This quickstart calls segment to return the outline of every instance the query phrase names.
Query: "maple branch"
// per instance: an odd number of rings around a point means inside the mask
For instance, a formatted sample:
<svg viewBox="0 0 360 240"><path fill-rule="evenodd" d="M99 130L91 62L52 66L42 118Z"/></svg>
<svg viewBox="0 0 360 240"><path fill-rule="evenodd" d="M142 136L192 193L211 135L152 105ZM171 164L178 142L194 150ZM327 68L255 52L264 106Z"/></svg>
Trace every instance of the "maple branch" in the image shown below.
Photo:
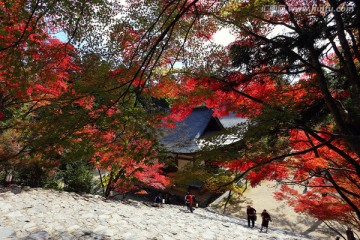
<svg viewBox="0 0 360 240"><path fill-rule="evenodd" d="M257 103L258 103L262 104L266 106L270 106L270 104L268 104L262 100L254 97L243 92L237 89L230 85L230 83L225 80L225 79L217 77L218 76L213 76L212 78L222 83L224 83L234 92L251 100ZM250 80L252 77L252 75L248 75L247 78Z"/></svg>
<svg viewBox="0 0 360 240"><path fill-rule="evenodd" d="M40 3L40 0L38 2L37 0L33 9L30 14L30 16L27 21L23 31L22 32L21 36L19 38L16 42L14 42L8 46L3 48L0 48L0 51L3 51L9 49L9 48L17 46L23 39L25 35L26 31L29 26L32 19Z"/></svg>
<svg viewBox="0 0 360 240"><path fill-rule="evenodd" d="M135 102L136 105L137 101L137 100L142 92L146 85L146 83L151 77L153 73L153 71L161 57L163 52L164 52L166 47L167 47L170 40L172 36L175 25L173 25L173 26L170 30L169 36L161 48L160 52L159 52L157 57L151 67L148 74L143 83L139 91L136 91L137 98ZM143 79L142 78L145 73L144 70L140 76L140 79ZM138 88L141 83L140 81L138 87ZM146 65L145 68L146 69L148 65ZM147 62L150 63L150 62L151 61Z"/></svg>
<svg viewBox="0 0 360 240"><path fill-rule="evenodd" d="M185 1L181 8L183 9L176 15L174 19L165 29L158 38L144 58L142 62L133 76L132 79L127 82L128 85L125 90L120 95L113 103L110 107L114 105L118 102L120 101L120 99L124 97L127 92L129 92L131 86L131 82L132 84L141 72L141 76L142 76L151 60L152 59L157 47L172 30L181 17L193 6L200 0L195 0L187 6L186 5L187 1ZM115 90L119 88L120 87L114 87L114 88L107 90L110 91ZM164 48L167 45L163 45ZM145 69L143 69L144 67L145 65Z"/></svg>
<svg viewBox="0 0 360 240"><path fill-rule="evenodd" d="M313 148L315 146L312 140L307 132L305 132L306 138L307 136L308 141ZM319 151L318 153L317 149L314 149L314 153L317 158L321 157L320 156Z"/></svg>
<svg viewBox="0 0 360 240"><path fill-rule="evenodd" d="M278 184L289 185L293 185L305 187L305 191L307 188L307 187L311 187L309 185L309 180L314 176L310 176L309 174L309 176L303 179L294 181L293 179L292 181L287 179L286 181L282 180L276 180L280 183Z"/></svg>
<svg viewBox="0 0 360 240"><path fill-rule="evenodd" d="M76 21L74 30L73 31L71 35L65 45L64 50L66 54L67 48L67 47L73 39L74 38L76 33L77 33L79 25L84 13L85 7L85 1L82 1L81 11L80 12L79 16Z"/></svg>
<svg viewBox="0 0 360 240"><path fill-rule="evenodd" d="M248 173L253 170L257 168L268 164L277 160L284 159L288 157L300 155L307 153L326 145L326 144L331 142L335 139L333 138L331 138L325 142L319 144L315 146L301 151L295 152L290 152L290 153L279 156L274 157L268 160L261 162L256 165L251 167L244 171L239 175L235 177L232 181L229 182L222 186L227 186L233 183L238 181L242 178Z"/></svg>
<svg viewBox="0 0 360 240"><path fill-rule="evenodd" d="M330 226L331 225L326 222L326 221L322 221L329 229L333 230L336 234L340 236L344 239L346 238L334 227Z"/></svg>
<svg viewBox="0 0 360 240"><path fill-rule="evenodd" d="M295 19L294 13L291 10L287 4L284 0L279 0L279 2L283 5L284 5L286 10L289 15L291 21L295 27L294 26L294 31L298 33L300 36L302 33L301 29L300 27Z"/></svg>
<svg viewBox="0 0 360 240"><path fill-rule="evenodd" d="M358 176L360 176L360 164L358 164L356 160L350 156L340 149L328 142L317 134L311 129L306 126L303 122L299 120L295 120L296 123L306 132L307 132L315 138L321 142L326 143L327 148L328 147L337 153L345 159L351 164L355 167ZM271 105L259 99L253 97L236 89L223 79L217 77L213 78L215 79L230 86L230 89L235 92L253 101L264 105L265 106L271 106ZM275 107L275 109L281 112L284 112L284 110L278 107ZM352 136L347 137L350 138L357 138L356 136L352 137ZM331 135L331 138L334 138L335 135Z"/></svg>
<svg viewBox="0 0 360 240"><path fill-rule="evenodd" d="M356 39L353 33L348 29L346 31L348 35L349 35L352 42L352 49L357 59L360 59L360 53L359 51L360 43L358 43L357 44ZM359 17L360 19L360 16Z"/></svg>
<svg viewBox="0 0 360 240"><path fill-rule="evenodd" d="M170 30L169 33L169 34L167 39L163 45L155 61L149 71L149 73L144 82L139 92L137 92L137 95L141 94L141 93L145 87L146 83L151 77L153 73L154 68L157 66L158 61L159 61L161 56L165 49L168 45L173 33L174 27L175 29L175 23ZM185 44L189 33L197 19L198 12L195 4L195 12L197 13L194 18L194 19L190 25L187 32L186 33L183 43L177 53L175 60L176 61L182 48L183 48ZM144 72L144 71L143 72L140 77L141 80ZM145 66L145 70L147 67L148 66ZM173 63L172 65L171 69L173 67ZM151 56L150 60L152 58Z"/></svg>
<svg viewBox="0 0 360 240"><path fill-rule="evenodd" d="M293 71L289 72L285 70L289 69L286 67L282 69L281 69L278 71L263 70L260 72L258 72L252 73L252 76L262 75L266 74L283 75L294 75L296 76L302 73L306 73L308 71L304 69L304 70Z"/></svg>
<svg viewBox="0 0 360 240"><path fill-rule="evenodd" d="M285 23L286 22L280 22L274 21L264 18L259 15L254 15L250 14L250 16L251 16L267 23L275 25L279 25L284 26L295 31L295 28L294 27L290 25Z"/></svg>
<svg viewBox="0 0 360 240"><path fill-rule="evenodd" d="M295 55L298 59L311 68L314 68L316 72L319 77L320 88L326 100L327 104L333 115L337 123L344 132L348 134L348 129L346 125L341 117L341 113L330 94L327 87L325 78L324 77L321 68L323 66L318 60L318 56L315 56L315 50L308 45L308 48L312 54L312 59L317 64L313 65L301 57L301 56L294 52L286 46L282 46L280 47L286 49ZM272 40L265 37L261 36L246 28L246 27L236 23L232 23L256 38L272 44L278 44ZM295 31L302 35L302 31L300 27L297 23L291 11L289 11L290 18L295 27ZM263 104L261 101L256 100L254 101ZM241 94L243 97L249 97L244 94ZM240 93L236 89L235 92ZM283 1L282 1L285 5L287 4ZM250 98L248 99L255 100ZM353 149L356 150L356 147Z"/></svg>
<svg viewBox="0 0 360 240"><path fill-rule="evenodd" d="M360 210L343 192L343 190L345 190L340 187L339 186L333 178L329 170L325 169L324 168L325 174L325 175L327 178L332 184L338 193L342 198L355 212L358 218L359 220L360 218ZM356 194L359 199L360 197L360 196Z"/></svg>
<svg viewBox="0 0 360 240"><path fill-rule="evenodd" d="M345 68L348 76L354 87L350 89L350 92L352 92L353 96L357 97L359 96L360 88L360 82L358 72L354 62L353 59L350 48L347 38L345 34L345 29L343 20L339 12L335 11L333 14L336 24L335 24L337 31L337 36L338 38L343 51L345 62L346 63ZM338 3L334 0L328 0L329 4L335 9L338 7Z"/></svg>
<svg viewBox="0 0 360 240"><path fill-rule="evenodd" d="M328 169L329 169L337 171L342 171L354 174L356 174L356 170L355 172L354 170L343 167L339 167L337 164L337 167L328 167ZM334 163L333 160L332 162ZM359 187L360 189L360 186Z"/></svg>
<svg viewBox="0 0 360 240"><path fill-rule="evenodd" d="M135 75L133 79L135 79L139 72L146 62L146 61L150 61L155 51L157 46L161 43L168 33L169 31L170 33L180 18L194 5L199 1L197 0L195 0L184 9L179 13L178 13L174 19L166 28L159 37L152 47L149 52L145 57L145 58L142 63ZM181 8L185 7L185 6L187 2L186 0ZM150 58L149 60L147 59Z"/></svg>
<svg viewBox="0 0 360 240"><path fill-rule="evenodd" d="M325 145L337 153L355 167L358 176L360 176L360 164L357 163L357 161L343 151L321 137L313 130L307 127L302 121L298 120L296 120L297 124L302 127L303 130L311 135L316 139L323 143L327 143ZM270 106L270 105L263 101L255 98L238 90L231 86L230 86L231 90L253 101L264 105L265 106ZM214 78L217 80L228 85L230 85L229 83L223 79L219 78ZM284 110L278 107L274 108L282 113ZM347 138L356 138L356 136L350 136ZM336 135L331 134L331 135L332 140L335 136ZM316 148L313 149L316 150Z"/></svg>
<svg viewBox="0 0 360 240"><path fill-rule="evenodd" d="M125 173L125 171L122 167L121 169L117 169L118 171L118 173L116 174L114 178L113 177L113 172L114 168L111 172L110 170L110 174L109 181L106 188L105 195L107 198L110 194L110 190L111 191L113 190L113 186L112 185L116 183L121 176Z"/></svg>
<svg viewBox="0 0 360 240"><path fill-rule="evenodd" d="M333 49L341 64L342 65L344 66L345 64L345 60L343 56L340 52L337 46L334 41L334 38L335 40L336 36L331 36L329 32L327 31L326 30L326 35L332 47L332 49Z"/></svg>
<svg viewBox="0 0 360 240"><path fill-rule="evenodd" d="M344 132L348 133L349 131L347 126L341 116L341 112L335 103L329 92L324 74L321 69L322 66L318 59L319 55L313 47L313 46L308 43L307 42L306 47L310 52L310 56L313 64L308 63L308 62L301 58L301 56L296 53L294 53L289 49L294 56L298 55L298 59L308 66L313 69L318 76L319 81L320 85L319 86L323 94L327 104L334 117L336 122L342 130ZM290 17L291 22L295 25L295 31L300 35L304 34L302 30L295 19L294 15L289 9L285 2L282 0L280 1L285 5ZM239 28L243 29L249 34L268 43L273 43L267 38L259 35L250 30L244 26L240 25ZM354 151L357 151L355 144L349 143L354 147ZM357 100L357 97L353 98ZM282 48L287 48L286 46Z"/></svg>
<svg viewBox="0 0 360 240"><path fill-rule="evenodd" d="M114 170L113 168L110 172L108 183L107 182L106 188L104 193L105 197L109 196L110 192L112 188L113 180Z"/></svg>
<svg viewBox="0 0 360 240"><path fill-rule="evenodd" d="M313 46L307 43L306 47L310 52L310 57L312 64L304 59L298 54L291 49L286 46L279 46L284 49L285 49L295 56L302 62L307 66L314 70L318 76L320 89L326 101L328 107L332 113L335 120L343 132L349 133L349 129L348 129L347 125L341 116L341 112L334 100L329 92L324 74L322 70L322 66L318 59L319 55L313 47ZM250 35L256 38L272 44L278 45L278 43L274 41L263 36L257 34L246 27L240 24L232 23L233 24L249 34ZM300 35L303 34L302 30L295 19L294 15L289 9L285 2L282 0L280 1L285 5L288 12L290 16L290 19L295 27L295 31ZM355 152L359 153L360 150L358 146L350 141L349 143L353 148Z"/></svg>
<svg viewBox="0 0 360 240"><path fill-rule="evenodd" d="M150 37L150 33L151 31L160 20L160 19L164 14L167 9L175 2L175 0L171 0L164 8L155 20L151 26L150 24L150 26L143 35L137 42L139 42L139 43L148 35L149 39ZM163 28L177 8L179 6L180 2L179 0L172 10L168 15L168 16L162 24L163 25L159 28L161 29ZM135 57L138 53L139 52L140 44L138 44L131 59L130 58L130 62L129 69L132 65L133 61Z"/></svg>
<svg viewBox="0 0 360 240"><path fill-rule="evenodd" d="M302 182L306 182L315 176L313 173L313 175L308 175L310 176L306 178L298 181L282 181L282 184L289 185L294 185L303 186L311 188L334 188L335 190L335 186L333 185L312 185L307 183L303 184L302 183ZM350 191L345 188L338 185L339 189L340 189L348 194L354 196L352 197L360 198L360 195L354 192ZM320 175L322 176L316 176L317 177L321 177L322 179L329 180L329 179L324 176ZM326 171L331 168L327 168L329 169L322 169L321 172Z"/></svg>
<svg viewBox="0 0 360 240"><path fill-rule="evenodd" d="M174 60L174 63L171 63L170 71L172 69L173 69L175 64L179 57L181 50L183 50L185 47L185 43L187 42L188 36L191 30L197 19L195 18L194 18L186 32L183 43L182 44L177 52L176 56Z"/></svg>
<svg viewBox="0 0 360 240"><path fill-rule="evenodd" d="M303 58L299 54L289 47L278 43L279 42L274 41L274 39L270 39L264 36L259 35L252 31L248 28L241 24L237 22L226 20L220 17L216 16L215 16L217 19L223 22L233 25L237 27L241 30L254 37L260 40L262 40L268 44L272 44L275 46L277 46L284 49L285 50L290 54L294 56L301 62L306 66L311 67L311 64Z"/></svg>
<svg viewBox="0 0 360 240"><path fill-rule="evenodd" d="M325 135L332 136L338 138L343 138L358 139L360 138L360 136L347 135L341 134L332 133L327 131L313 130L313 132L323 134L327 134Z"/></svg>
<svg viewBox="0 0 360 240"><path fill-rule="evenodd" d="M199 0L194 0L188 7L184 9L179 13L177 15L175 18L166 28L161 34L157 40L150 49L146 56L144 58L142 62L133 76L131 80L128 81L129 85L128 86L123 93L117 99L114 103L118 102L129 90L131 86L130 82L131 83L133 83L138 75L141 73L139 72L144 72L147 68L143 69L143 67L148 65L150 62L156 50L157 46L161 43L168 33L173 27L181 17L190 7L198 1ZM120 87L115 87L109 90L110 91L111 91L119 88ZM186 1L185 1L182 7L182 8L186 5Z"/></svg>
<svg viewBox="0 0 360 240"><path fill-rule="evenodd" d="M323 138L317 134L311 129L306 126L304 125L306 124L302 124L300 125L304 128L302 129L307 132L313 137L317 140L323 143L325 143L326 146L338 154L342 157L348 162L352 165L353 165L355 169L358 176L360 176L360 164L353 158L337 147L331 144L331 142L325 141L327 140ZM332 139L334 138L332 137L331 137Z"/></svg>
<svg viewBox="0 0 360 240"><path fill-rule="evenodd" d="M341 187L337 185L340 190L356 198L360 199L360 194L358 194L354 192L350 191L343 187ZM336 189L335 186L334 188Z"/></svg>
<svg viewBox="0 0 360 240"><path fill-rule="evenodd" d="M104 182L103 183L103 178L101 172L99 168L97 168L99 174L100 180L100 181L102 188L103 193L105 196L105 189L104 191L105 187Z"/></svg>

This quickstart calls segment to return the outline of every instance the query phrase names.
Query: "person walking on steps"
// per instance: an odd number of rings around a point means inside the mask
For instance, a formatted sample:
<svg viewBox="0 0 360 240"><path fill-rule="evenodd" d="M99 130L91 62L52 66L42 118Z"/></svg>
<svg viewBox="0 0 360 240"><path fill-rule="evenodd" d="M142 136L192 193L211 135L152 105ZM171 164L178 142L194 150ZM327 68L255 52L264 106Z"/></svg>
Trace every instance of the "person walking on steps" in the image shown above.
<svg viewBox="0 0 360 240"><path fill-rule="evenodd" d="M346 231L347 240L355 240L355 237L353 232L349 226Z"/></svg>
<svg viewBox="0 0 360 240"><path fill-rule="evenodd" d="M160 195L160 194L156 196L155 201L155 206L160 207L161 205L162 199Z"/></svg>
<svg viewBox="0 0 360 240"><path fill-rule="evenodd" d="M248 227L254 228L254 223L256 220L256 210L252 207L250 205L248 206L247 207L247 213ZM250 222L252 223L250 227Z"/></svg>
<svg viewBox="0 0 360 240"><path fill-rule="evenodd" d="M185 203L187 207L187 209L189 209L192 214L193 211L193 207L192 209L193 201L193 197L188 191L185 197Z"/></svg>
<svg viewBox="0 0 360 240"><path fill-rule="evenodd" d="M265 233L267 233L269 222L270 221L272 221L271 217L268 212L264 209L262 213L261 214L262 220L260 232L262 232L262 229L265 228Z"/></svg>

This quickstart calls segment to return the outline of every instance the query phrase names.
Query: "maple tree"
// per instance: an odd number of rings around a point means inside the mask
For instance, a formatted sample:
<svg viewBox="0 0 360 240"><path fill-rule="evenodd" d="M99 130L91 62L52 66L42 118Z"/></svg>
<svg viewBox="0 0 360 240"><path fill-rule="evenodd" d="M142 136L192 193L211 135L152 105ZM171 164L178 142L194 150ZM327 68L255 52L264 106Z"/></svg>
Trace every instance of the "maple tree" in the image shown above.
<svg viewBox="0 0 360 240"><path fill-rule="evenodd" d="M2 166L6 166L5 171L14 167L21 159L23 154L28 151L29 141L23 137L23 133L30 129L32 125L33 112L43 107L52 99L54 99L67 90L67 86L68 70L73 68L72 57L67 54L66 51L58 51L66 45L55 38L50 37L47 31L41 28L37 28L34 24L40 22L41 13L37 14L34 12L40 2L34 6L28 5L24 2L20 1L14 1L10 2L1 2L1 33L0 54L1 58L7 60L1 62L0 67L1 90L0 91L0 105L1 129L0 133L4 140L3 145L9 145L5 134L12 133L10 144L17 147L10 152L0 160ZM28 7L35 7L33 12L28 12ZM73 49L70 45L69 52Z"/></svg>
<svg viewBox="0 0 360 240"><path fill-rule="evenodd" d="M75 166L77 161L81 161L89 166L108 171L107 180L103 180L104 193L107 197L112 189L123 192L135 187L148 186L162 188L168 184L168 180L161 174L162 163L158 160L153 128L158 120L146 115L147 109L137 105L138 98L133 70L125 67L123 63L118 63L118 59L110 59L105 55L113 57L115 53L124 50L112 48L112 44L117 45L120 41L104 43L104 36L99 32L106 25L112 23L112 18L119 13L119 5L111 1L18 1L0 3L1 17L1 31L0 56L8 61L0 63L1 93L0 115L2 139L12 143L2 142L0 166L6 171L13 169L19 173L31 170L38 175L38 180L31 185L40 186L44 184L43 175L54 175L62 165ZM58 32L62 32L68 37L66 42L59 41L53 35ZM31 175L19 177L32 179ZM9 138L9 132L16 133Z"/></svg>

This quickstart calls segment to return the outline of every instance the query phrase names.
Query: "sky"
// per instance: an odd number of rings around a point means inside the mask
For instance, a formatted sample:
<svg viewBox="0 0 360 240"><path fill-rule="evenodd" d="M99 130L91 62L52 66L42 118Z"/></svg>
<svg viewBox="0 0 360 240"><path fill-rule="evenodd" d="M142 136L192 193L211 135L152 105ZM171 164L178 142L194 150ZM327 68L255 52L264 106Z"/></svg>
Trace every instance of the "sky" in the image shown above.
<svg viewBox="0 0 360 240"><path fill-rule="evenodd" d="M224 46L226 46L232 42L235 41L235 36L231 34L229 29L225 28L222 29L218 31L218 32L214 34L213 39L215 43L220 44Z"/></svg>
<svg viewBox="0 0 360 240"><path fill-rule="evenodd" d="M226 46L235 40L235 36L231 34L229 29L225 28L223 28L216 33L214 34L213 39L214 42L221 45ZM60 32L54 35L54 36L60 40L64 42L68 41L67 40L67 36L64 32Z"/></svg>

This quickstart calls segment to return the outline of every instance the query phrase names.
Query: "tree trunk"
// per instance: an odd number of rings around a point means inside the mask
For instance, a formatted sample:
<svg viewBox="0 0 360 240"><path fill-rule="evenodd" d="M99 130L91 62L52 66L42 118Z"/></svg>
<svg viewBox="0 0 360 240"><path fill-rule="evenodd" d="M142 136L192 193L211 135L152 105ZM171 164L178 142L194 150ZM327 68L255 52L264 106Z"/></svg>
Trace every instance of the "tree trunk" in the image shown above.
<svg viewBox="0 0 360 240"><path fill-rule="evenodd" d="M229 202L231 198L231 192L233 191L229 190L229 193L226 201L224 207L223 213L225 213L227 205Z"/></svg>

